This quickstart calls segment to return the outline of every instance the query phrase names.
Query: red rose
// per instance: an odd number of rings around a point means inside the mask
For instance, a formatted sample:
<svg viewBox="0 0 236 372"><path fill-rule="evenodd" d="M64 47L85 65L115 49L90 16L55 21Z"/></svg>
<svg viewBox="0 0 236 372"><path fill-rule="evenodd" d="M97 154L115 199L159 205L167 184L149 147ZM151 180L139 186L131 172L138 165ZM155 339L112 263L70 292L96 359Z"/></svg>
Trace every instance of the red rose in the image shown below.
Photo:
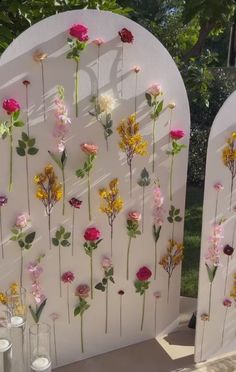
<svg viewBox="0 0 236 372"><path fill-rule="evenodd" d="M124 28L118 32L119 35L122 42L127 43L132 43L134 39L134 37L132 33L128 29Z"/></svg>
<svg viewBox="0 0 236 372"><path fill-rule="evenodd" d="M138 280L141 281L145 281L149 279L151 277L152 273L150 269L145 266L144 266L139 269L139 270L136 274Z"/></svg>
<svg viewBox="0 0 236 372"><path fill-rule="evenodd" d="M175 140L178 140L184 137L185 136L185 132L182 130L171 130L170 133L171 138Z"/></svg>
<svg viewBox="0 0 236 372"><path fill-rule="evenodd" d="M69 201L70 205L75 208L80 209L80 207L82 203L83 202L78 199L74 197L72 197Z"/></svg>
<svg viewBox="0 0 236 372"><path fill-rule="evenodd" d="M71 36L77 38L80 42L84 42L88 40L88 28L85 26L81 24L75 24L70 28L69 32Z"/></svg>
<svg viewBox="0 0 236 372"><path fill-rule="evenodd" d="M90 228L87 228L84 234L84 239L88 241L94 241L99 239L101 235L101 232L97 229L94 227Z"/></svg>
<svg viewBox="0 0 236 372"><path fill-rule="evenodd" d="M61 278L64 283L72 283L75 278L73 273L69 271L67 272L65 272L62 276Z"/></svg>
<svg viewBox="0 0 236 372"><path fill-rule="evenodd" d="M12 99L8 99L4 100L2 106L4 110L6 110L8 115L9 115L21 109L20 105L15 99L11 98Z"/></svg>

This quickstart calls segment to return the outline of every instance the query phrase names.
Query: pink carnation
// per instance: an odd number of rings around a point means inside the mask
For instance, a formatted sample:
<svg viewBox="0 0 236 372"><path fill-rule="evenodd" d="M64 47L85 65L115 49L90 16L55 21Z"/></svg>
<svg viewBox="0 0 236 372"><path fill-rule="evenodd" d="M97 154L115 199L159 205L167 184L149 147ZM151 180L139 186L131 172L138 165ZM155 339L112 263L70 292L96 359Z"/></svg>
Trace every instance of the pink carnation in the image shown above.
<svg viewBox="0 0 236 372"><path fill-rule="evenodd" d="M96 155L98 150L98 146L93 144L89 144L83 143L85 144L81 144L81 146L80 146L82 151L89 155Z"/></svg>
<svg viewBox="0 0 236 372"><path fill-rule="evenodd" d="M15 225L16 227L22 229L26 227L28 225L29 217L27 213L21 213L17 215Z"/></svg>
<svg viewBox="0 0 236 372"><path fill-rule="evenodd" d="M170 133L170 137L175 140L178 140L184 137L185 136L185 132L182 130L177 129L175 130L171 130Z"/></svg>
<svg viewBox="0 0 236 372"><path fill-rule="evenodd" d="M100 46L105 43L104 39L102 38L95 38L97 39L93 40L93 43L98 46Z"/></svg>
<svg viewBox="0 0 236 372"><path fill-rule="evenodd" d="M70 271L66 272L62 275L62 277L61 278L64 283L71 283L73 282L75 278L74 274Z"/></svg>
<svg viewBox="0 0 236 372"><path fill-rule="evenodd" d="M132 211L128 213L128 219L134 221L140 221L141 219L141 213L140 213L136 211Z"/></svg>
<svg viewBox="0 0 236 372"><path fill-rule="evenodd" d="M87 284L82 284L80 285L76 288L76 290L75 295L79 296L81 299L85 299L86 298L89 296L90 288Z"/></svg>
<svg viewBox="0 0 236 372"><path fill-rule="evenodd" d="M20 105L15 99L11 98L9 99L5 99L3 102L2 106L4 110L6 110L8 115L10 115L15 112L21 109Z"/></svg>
<svg viewBox="0 0 236 372"><path fill-rule="evenodd" d="M214 185L214 189L218 192L223 190L224 188L224 186L219 182Z"/></svg>
<svg viewBox="0 0 236 372"><path fill-rule="evenodd" d="M88 28L85 26L81 24L75 24L70 28L69 33L71 36L76 38L81 42L86 42L88 39Z"/></svg>
<svg viewBox="0 0 236 372"><path fill-rule="evenodd" d="M157 84L153 84L147 91L147 93L153 96L154 97L156 97L161 94L161 85Z"/></svg>
<svg viewBox="0 0 236 372"><path fill-rule="evenodd" d="M101 264L103 269L105 269L105 270L110 268L111 266L112 268L112 262L110 258L106 257L105 256L102 260L102 263Z"/></svg>

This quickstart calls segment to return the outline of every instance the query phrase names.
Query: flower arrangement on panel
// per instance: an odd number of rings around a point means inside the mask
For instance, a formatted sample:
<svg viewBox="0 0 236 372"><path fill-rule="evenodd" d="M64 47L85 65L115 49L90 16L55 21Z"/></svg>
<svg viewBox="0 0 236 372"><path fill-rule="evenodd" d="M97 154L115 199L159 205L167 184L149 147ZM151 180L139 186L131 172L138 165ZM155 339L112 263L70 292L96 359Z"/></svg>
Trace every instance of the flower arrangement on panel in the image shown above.
<svg viewBox="0 0 236 372"><path fill-rule="evenodd" d="M230 201L229 205L231 211L232 209L232 198L234 185L234 181L236 174L236 132L232 132L230 136L227 139L227 143L224 147L222 151L222 159L223 163L228 169L231 175L230 190Z"/></svg>
<svg viewBox="0 0 236 372"><path fill-rule="evenodd" d="M75 115L77 119L79 111L78 109L79 103L78 89L79 79L79 64L81 56L81 52L86 48L88 40L89 40L88 32L88 28L84 25L80 24L75 24L70 27L69 33L70 37L67 39L67 43L70 49L66 57L75 61L76 66L75 75Z"/></svg>

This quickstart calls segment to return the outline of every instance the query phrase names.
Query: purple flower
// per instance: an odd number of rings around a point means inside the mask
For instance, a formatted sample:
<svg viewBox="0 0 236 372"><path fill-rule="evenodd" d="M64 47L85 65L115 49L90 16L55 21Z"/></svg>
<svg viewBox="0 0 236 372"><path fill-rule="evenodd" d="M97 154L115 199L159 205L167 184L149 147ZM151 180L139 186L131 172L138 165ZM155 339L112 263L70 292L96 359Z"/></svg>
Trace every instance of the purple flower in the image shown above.
<svg viewBox="0 0 236 372"><path fill-rule="evenodd" d="M0 198L0 207L2 207L6 205L8 201L8 200L7 196L3 195L1 195Z"/></svg>
<svg viewBox="0 0 236 372"><path fill-rule="evenodd" d="M80 207L82 203L83 202L78 199L74 197L70 199L69 202L71 206L75 208L80 209Z"/></svg>

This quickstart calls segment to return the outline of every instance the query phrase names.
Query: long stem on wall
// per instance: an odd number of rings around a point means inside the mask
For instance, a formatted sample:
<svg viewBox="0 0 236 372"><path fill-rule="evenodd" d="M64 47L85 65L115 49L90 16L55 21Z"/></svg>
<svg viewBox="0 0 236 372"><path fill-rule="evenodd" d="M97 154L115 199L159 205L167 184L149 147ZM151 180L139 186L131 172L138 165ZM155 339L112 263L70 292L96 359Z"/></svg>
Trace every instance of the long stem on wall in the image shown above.
<svg viewBox="0 0 236 372"><path fill-rule="evenodd" d="M9 192L13 191L12 190L13 184L13 173L12 175L13 171L13 140L12 127L8 130L10 131L9 133L10 149L10 166L9 183Z"/></svg>
<svg viewBox="0 0 236 372"><path fill-rule="evenodd" d="M76 73L75 80L75 104L76 114L76 118L78 118L78 102L79 104L78 99L78 87L79 71L79 63L80 62L76 61L76 70L75 75Z"/></svg>
<svg viewBox="0 0 236 372"><path fill-rule="evenodd" d="M62 213L63 217L65 214L65 196L66 192L65 177L65 171L63 166L62 171L62 176L63 192L63 200Z"/></svg>
<svg viewBox="0 0 236 372"><path fill-rule="evenodd" d="M46 111L45 96L45 84L44 69L43 61L41 61L41 67L42 83L42 93L43 107L43 111L44 123L46 123Z"/></svg>
<svg viewBox="0 0 236 372"><path fill-rule="evenodd" d="M1 243L2 259L4 259L4 245L3 238L2 223L2 211L0 206L0 233Z"/></svg>
<svg viewBox="0 0 236 372"><path fill-rule="evenodd" d="M49 213L48 216L48 227L49 241L49 248L51 251L51 213Z"/></svg>
<svg viewBox="0 0 236 372"><path fill-rule="evenodd" d="M143 298L142 311L141 326L141 332L143 329L144 320L145 312L145 292L144 290Z"/></svg>
<svg viewBox="0 0 236 372"><path fill-rule="evenodd" d="M152 129L152 143L153 141L152 150L152 171L154 174L155 170L155 141L156 143L155 134L155 127L156 122L154 119Z"/></svg>
<svg viewBox="0 0 236 372"><path fill-rule="evenodd" d="M105 316L105 332L107 335L108 329L108 281L107 283L105 293L106 298L105 299L106 303L105 307L106 305Z"/></svg>
<svg viewBox="0 0 236 372"><path fill-rule="evenodd" d="M88 207L89 221L93 220L92 219L91 210L91 192L90 177L90 172L88 172Z"/></svg>
<svg viewBox="0 0 236 372"><path fill-rule="evenodd" d="M74 234L75 230L74 232L75 228L74 230L75 218L75 209L73 206L72 217L72 246L71 244L72 248L72 257L74 254Z"/></svg>
<svg viewBox="0 0 236 372"><path fill-rule="evenodd" d="M142 234L144 231L144 220L145 206L144 201L145 203L145 186L143 186L142 189Z"/></svg>
<svg viewBox="0 0 236 372"><path fill-rule="evenodd" d="M93 299L93 256L92 256L93 254L91 250L90 263L90 281L91 295L91 299Z"/></svg>
<svg viewBox="0 0 236 372"><path fill-rule="evenodd" d="M129 236L128 246L127 253L127 264L126 277L127 281L129 278L129 257L130 253L131 241L132 238Z"/></svg>
<svg viewBox="0 0 236 372"><path fill-rule="evenodd" d="M171 161L170 176L170 186L169 184L170 190L170 201L174 200L173 199L172 183L173 181L173 171L174 159L174 155L171 155Z"/></svg>
<svg viewBox="0 0 236 372"><path fill-rule="evenodd" d="M29 176L28 161L28 154L26 153L26 178L27 194L27 198L28 212L29 216L31 212L30 207L30 203L29 188Z"/></svg>
<svg viewBox="0 0 236 372"><path fill-rule="evenodd" d="M84 349L83 334L83 313L81 316L81 352L84 353Z"/></svg>
<svg viewBox="0 0 236 372"><path fill-rule="evenodd" d="M60 297L62 297L62 291L61 276L61 245L59 244L58 252L59 258L59 279Z"/></svg>

